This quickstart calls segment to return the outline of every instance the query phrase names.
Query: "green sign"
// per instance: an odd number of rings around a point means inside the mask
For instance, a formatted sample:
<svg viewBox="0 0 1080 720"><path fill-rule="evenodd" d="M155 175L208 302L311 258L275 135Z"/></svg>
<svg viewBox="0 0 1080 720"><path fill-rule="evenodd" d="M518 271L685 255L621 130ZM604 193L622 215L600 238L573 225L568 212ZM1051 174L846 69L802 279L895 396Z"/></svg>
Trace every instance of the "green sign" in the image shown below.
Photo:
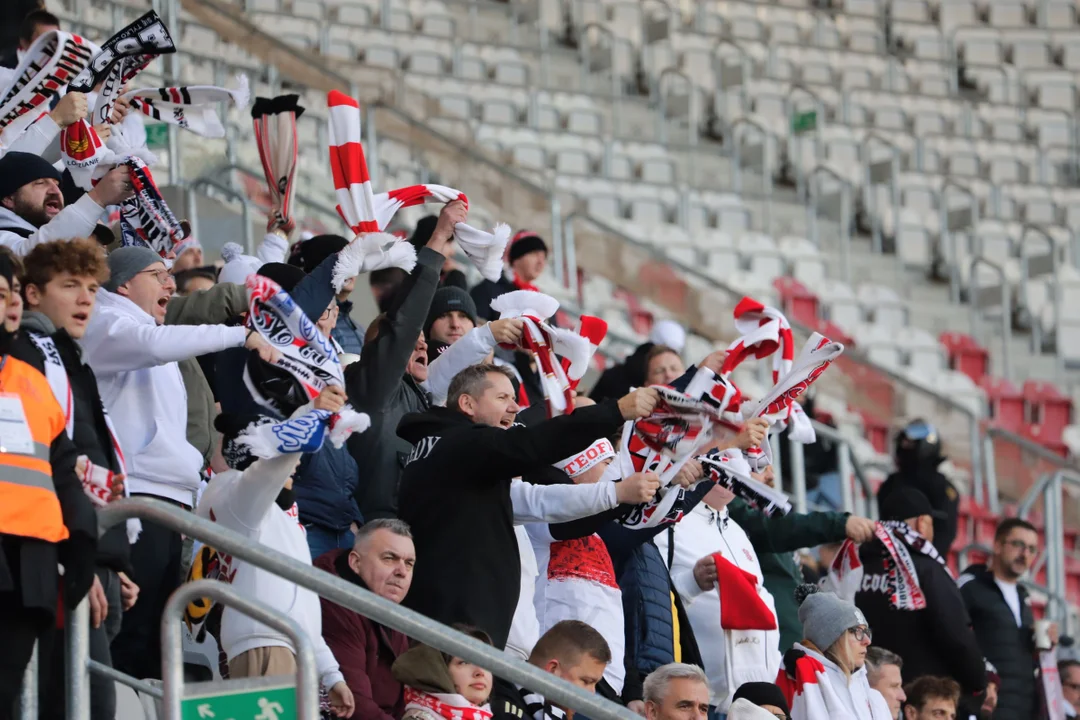
<svg viewBox="0 0 1080 720"><path fill-rule="evenodd" d="M298 716L297 710L295 682L294 678L276 677L202 683L185 685L181 708L181 720L295 720Z"/></svg>
<svg viewBox="0 0 1080 720"><path fill-rule="evenodd" d="M145 127L148 148L166 148L168 145L168 124L164 123L156 123L152 124L147 124Z"/></svg>
<svg viewBox="0 0 1080 720"><path fill-rule="evenodd" d="M801 112L796 112L792 115L791 124L791 130L793 134L800 134L815 130L817 126L817 115L815 110Z"/></svg>

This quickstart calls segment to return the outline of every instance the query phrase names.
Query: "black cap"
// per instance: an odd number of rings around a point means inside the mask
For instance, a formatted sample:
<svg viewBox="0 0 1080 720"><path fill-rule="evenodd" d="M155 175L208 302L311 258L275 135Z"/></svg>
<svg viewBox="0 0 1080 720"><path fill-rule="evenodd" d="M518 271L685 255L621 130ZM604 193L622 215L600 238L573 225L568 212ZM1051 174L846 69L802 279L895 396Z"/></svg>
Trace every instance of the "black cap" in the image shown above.
<svg viewBox="0 0 1080 720"><path fill-rule="evenodd" d="M0 198L9 197L25 185L36 180L44 178L50 178L60 182L62 175L51 164L39 156L31 153L15 151L9 151L0 158Z"/></svg>
<svg viewBox="0 0 1080 720"><path fill-rule="evenodd" d="M928 515L935 519L945 519L948 515L943 511L935 510L926 495L917 489L906 485L899 485L883 500L879 501L881 519L902 521L921 516Z"/></svg>
<svg viewBox="0 0 1080 720"><path fill-rule="evenodd" d="M786 714L790 713L786 699L780 688L774 684L766 682L745 682L737 689L732 698L733 702L740 699L745 699L758 707L769 705L779 708Z"/></svg>
<svg viewBox="0 0 1080 720"><path fill-rule="evenodd" d="M434 294L423 329L425 336L430 336L430 328L437 319L453 311L461 311L473 322L474 326L477 325L477 312L475 304L469 293L456 286L439 288Z"/></svg>
<svg viewBox="0 0 1080 720"><path fill-rule="evenodd" d="M271 279L287 292L291 292L306 275L302 269L291 264L279 263L266 263L261 266L257 272L258 275Z"/></svg>
<svg viewBox="0 0 1080 720"><path fill-rule="evenodd" d="M340 251L348 245L348 241L341 235L325 234L315 236L299 243L301 265L305 273L310 273L322 263L327 257Z"/></svg>
<svg viewBox="0 0 1080 720"><path fill-rule="evenodd" d="M521 230L511 240L508 252L508 261L511 265L518 259L529 253L536 252L541 252L548 253L548 249L543 239L535 233L527 230Z"/></svg>

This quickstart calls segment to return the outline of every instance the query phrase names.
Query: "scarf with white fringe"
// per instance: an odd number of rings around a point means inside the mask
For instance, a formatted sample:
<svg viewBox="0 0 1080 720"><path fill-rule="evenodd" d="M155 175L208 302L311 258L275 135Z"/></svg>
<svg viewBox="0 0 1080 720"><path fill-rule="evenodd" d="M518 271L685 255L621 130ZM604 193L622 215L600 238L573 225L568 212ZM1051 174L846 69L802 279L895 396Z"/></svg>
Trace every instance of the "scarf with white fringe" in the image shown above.
<svg viewBox="0 0 1080 720"><path fill-rule="evenodd" d="M266 459L292 453L313 453L318 451L328 438L334 448L340 449L351 434L366 431L370 426L370 417L366 414L357 412L347 405L338 413L315 409L282 421L276 421L267 416L258 416L234 437L223 440L222 454L230 468L244 468L256 459Z"/></svg>
<svg viewBox="0 0 1080 720"><path fill-rule="evenodd" d="M554 327L546 321L558 311L559 301L547 295L531 291L514 291L496 297L491 303L492 310L499 312L501 319L514 318L523 320L524 328L521 339L516 346L504 347L530 353L537 364L549 418L570 413L573 409L572 383L576 384L584 375L597 346L589 339L572 331ZM565 365L557 356L567 361Z"/></svg>
<svg viewBox="0 0 1080 720"><path fill-rule="evenodd" d="M270 99L257 97L251 111L257 147L267 183L271 206L268 215L268 232L281 228L287 235L296 227L291 211L298 149L296 121L306 110L298 104L299 95L284 95Z"/></svg>
<svg viewBox="0 0 1080 720"><path fill-rule="evenodd" d="M216 108L222 102L241 109L248 104L250 97L247 77L241 74L236 76L236 87L230 88L202 85L153 88L140 88L126 92L120 97L130 100L133 109L154 120L175 125L203 137L212 138L225 138L225 130Z"/></svg>
<svg viewBox="0 0 1080 720"><path fill-rule="evenodd" d="M26 52L15 71L11 84L0 92L0 147L9 146L34 122L49 111L52 100L77 76L88 66L97 48L94 44L77 35L59 30L51 30L41 35Z"/></svg>
<svg viewBox="0 0 1080 720"><path fill-rule="evenodd" d="M460 200L468 207L468 198L456 189L434 184L415 185L379 194L374 194L363 150L359 104L356 100L338 91L328 93L330 158L334 184L338 200L337 211L354 233L381 233L399 209L426 203L429 198L442 203ZM503 256L510 234L509 226L499 223L490 234L463 223L455 225L455 241L487 280L497 281L502 273Z"/></svg>

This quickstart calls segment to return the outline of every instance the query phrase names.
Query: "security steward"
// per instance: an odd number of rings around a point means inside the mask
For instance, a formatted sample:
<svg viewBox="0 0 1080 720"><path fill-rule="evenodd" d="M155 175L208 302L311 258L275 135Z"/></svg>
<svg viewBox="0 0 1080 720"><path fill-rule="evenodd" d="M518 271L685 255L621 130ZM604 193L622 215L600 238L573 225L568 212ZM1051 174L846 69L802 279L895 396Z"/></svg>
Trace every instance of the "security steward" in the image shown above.
<svg viewBox="0 0 1080 720"><path fill-rule="evenodd" d="M97 517L76 472L77 451L65 432L65 417L44 375L27 364L8 355L20 323L22 304L13 287L14 265L8 252L0 252L0 385L0 639L0 720L13 717L24 671L38 640L40 677L48 677L49 649L58 614L77 605L92 585L97 535Z"/></svg>

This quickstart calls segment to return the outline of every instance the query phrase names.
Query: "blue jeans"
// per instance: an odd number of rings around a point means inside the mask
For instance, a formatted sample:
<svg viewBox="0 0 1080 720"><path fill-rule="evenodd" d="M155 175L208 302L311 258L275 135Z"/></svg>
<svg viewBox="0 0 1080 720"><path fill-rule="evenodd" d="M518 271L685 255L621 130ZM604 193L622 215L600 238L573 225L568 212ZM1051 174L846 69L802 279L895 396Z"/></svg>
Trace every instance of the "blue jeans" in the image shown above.
<svg viewBox="0 0 1080 720"><path fill-rule="evenodd" d="M305 525L307 540L313 561L322 555L337 549L352 549L354 542L354 533L349 529L341 531L336 531L314 524Z"/></svg>

